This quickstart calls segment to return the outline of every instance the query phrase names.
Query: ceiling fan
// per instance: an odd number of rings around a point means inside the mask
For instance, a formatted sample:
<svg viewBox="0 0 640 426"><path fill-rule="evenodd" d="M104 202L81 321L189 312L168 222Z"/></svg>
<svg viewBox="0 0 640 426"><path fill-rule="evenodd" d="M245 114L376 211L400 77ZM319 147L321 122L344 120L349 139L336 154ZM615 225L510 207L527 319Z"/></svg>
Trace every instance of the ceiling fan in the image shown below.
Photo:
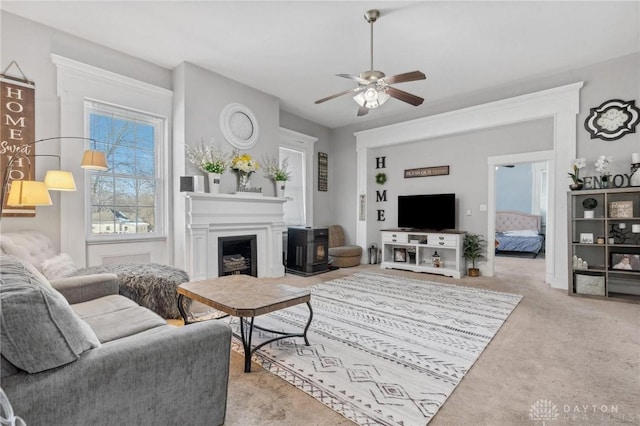
<svg viewBox="0 0 640 426"><path fill-rule="evenodd" d="M343 95L350 94L356 94L353 98L359 106L357 115L360 116L366 115L370 109L376 108L383 104L391 97L395 98L415 106L421 105L425 99L390 86L390 84L407 82L426 79L425 74L419 71L414 71L387 77L384 73L373 68L373 25L380 16L380 12L376 9L365 11L364 18L370 24L371 32L371 70L362 72L359 76L344 74L337 74L337 76L353 80L358 83L358 87L341 92L315 101L316 105Z"/></svg>

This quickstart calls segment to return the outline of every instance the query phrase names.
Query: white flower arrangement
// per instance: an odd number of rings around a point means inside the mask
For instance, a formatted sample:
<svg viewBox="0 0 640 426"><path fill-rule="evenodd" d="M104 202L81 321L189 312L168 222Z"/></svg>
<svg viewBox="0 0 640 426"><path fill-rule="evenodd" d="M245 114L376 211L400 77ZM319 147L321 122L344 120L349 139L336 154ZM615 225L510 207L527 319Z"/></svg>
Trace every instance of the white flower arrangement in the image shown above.
<svg viewBox="0 0 640 426"><path fill-rule="evenodd" d="M207 173L213 173L222 174L228 169L230 164L229 155L223 152L215 145L205 145L202 141L199 146L191 146L187 145L185 149L187 157L190 162L201 170Z"/></svg>
<svg viewBox="0 0 640 426"><path fill-rule="evenodd" d="M237 171L245 173L251 173L257 171L259 167L259 163L255 160L247 153L243 154L236 153L233 157L231 161L231 168Z"/></svg>
<svg viewBox="0 0 640 426"><path fill-rule="evenodd" d="M573 160L571 164L571 169L574 173L568 173L569 177L571 177L574 183L577 184L582 183L583 181L579 176L580 169L584 168L586 166L586 162L585 158L580 158Z"/></svg>
<svg viewBox="0 0 640 426"><path fill-rule="evenodd" d="M284 159L280 165L275 158L271 157L266 157L263 160L263 164L264 176L274 181L289 181L291 178L291 174L288 170L288 159Z"/></svg>
<svg viewBox="0 0 640 426"><path fill-rule="evenodd" d="M595 164L596 170L598 172L602 175L607 175L609 174L610 164L612 160L612 157L610 156L601 155L598 159Z"/></svg>

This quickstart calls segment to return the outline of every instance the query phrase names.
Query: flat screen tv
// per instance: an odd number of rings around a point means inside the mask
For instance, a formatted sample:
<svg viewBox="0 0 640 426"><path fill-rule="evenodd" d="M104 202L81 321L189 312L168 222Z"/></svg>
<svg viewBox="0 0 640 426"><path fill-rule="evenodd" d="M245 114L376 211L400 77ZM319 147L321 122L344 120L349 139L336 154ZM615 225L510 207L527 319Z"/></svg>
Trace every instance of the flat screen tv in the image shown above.
<svg viewBox="0 0 640 426"><path fill-rule="evenodd" d="M449 194L438 194L398 196L398 227L403 228L426 229L438 230L447 229L454 229L456 225L455 194L451 193Z"/></svg>

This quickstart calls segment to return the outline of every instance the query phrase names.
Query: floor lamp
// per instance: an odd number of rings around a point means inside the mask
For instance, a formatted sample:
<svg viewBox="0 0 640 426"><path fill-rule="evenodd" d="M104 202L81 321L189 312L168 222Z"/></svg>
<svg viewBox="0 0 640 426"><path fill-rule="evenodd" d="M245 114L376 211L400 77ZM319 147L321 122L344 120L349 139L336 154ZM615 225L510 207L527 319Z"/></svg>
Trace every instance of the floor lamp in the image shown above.
<svg viewBox="0 0 640 426"><path fill-rule="evenodd" d="M2 187L0 191L0 220L6 199L7 206L16 207L51 205L52 201L49 194L49 190L66 191L76 191L75 181L71 172L60 170L50 170L46 172L44 181L26 180L14 180L10 182L11 172L15 163L24 158L27 162L31 163L30 157L56 157L60 159L59 155L37 154L28 154L23 152L10 158L5 169L2 181ZM81 164L81 168L97 170L107 170L108 166L104 152L90 149L84 152ZM94 139L82 137L54 137L37 140L23 145L24 149L44 141L70 139L90 141L94 144L98 143Z"/></svg>

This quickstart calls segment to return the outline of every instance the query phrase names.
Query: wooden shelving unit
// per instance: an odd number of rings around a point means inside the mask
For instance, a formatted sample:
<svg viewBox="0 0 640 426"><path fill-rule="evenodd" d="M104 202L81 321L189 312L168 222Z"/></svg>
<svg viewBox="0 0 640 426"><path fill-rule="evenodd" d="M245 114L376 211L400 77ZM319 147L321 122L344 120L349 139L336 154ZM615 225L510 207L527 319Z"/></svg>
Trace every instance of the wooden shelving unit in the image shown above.
<svg viewBox="0 0 640 426"><path fill-rule="evenodd" d="M610 189L573 191L568 193L569 223L569 295L610 299L640 303L640 232L633 232L635 224L636 231L640 230L640 188L636 187ZM593 217L585 217L585 209L582 204L586 198L594 198L598 204L593 210ZM630 256L632 270L618 269L613 267L626 255ZM586 266L574 263L576 257L586 262Z"/></svg>

